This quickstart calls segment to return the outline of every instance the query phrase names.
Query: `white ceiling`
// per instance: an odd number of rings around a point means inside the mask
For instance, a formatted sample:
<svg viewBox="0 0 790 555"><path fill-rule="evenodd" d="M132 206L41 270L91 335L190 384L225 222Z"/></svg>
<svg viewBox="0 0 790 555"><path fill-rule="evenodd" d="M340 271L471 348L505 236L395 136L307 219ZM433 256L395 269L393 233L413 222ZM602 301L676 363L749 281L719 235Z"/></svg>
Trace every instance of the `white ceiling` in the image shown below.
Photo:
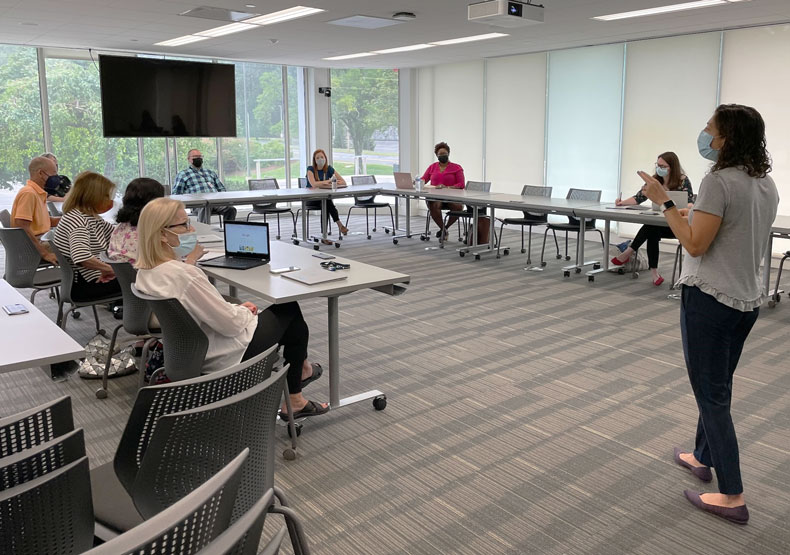
<svg viewBox="0 0 790 555"><path fill-rule="evenodd" d="M591 21L590 17L683 2L688 0L540 0L546 7L544 24L515 29L504 29L466 21L468 0L240 0L0 0L0 43L162 53L268 62L280 64L335 67L410 67L572 47L790 21L790 0L760 0L629 20L610 22ZM173 48L157 47L154 43L218 26L221 22L176 15L181 12L203 5L267 14L298 4L323 8L326 12L305 18ZM453 46L436 47L425 50L335 62L322 61L324 57L382 49L495 31L510 33L509 37ZM325 22L354 15L389 17L397 11L410 11L417 15L416 20L377 30L359 29L330 25ZM255 9L244 8L246 3L258 5Z"/></svg>

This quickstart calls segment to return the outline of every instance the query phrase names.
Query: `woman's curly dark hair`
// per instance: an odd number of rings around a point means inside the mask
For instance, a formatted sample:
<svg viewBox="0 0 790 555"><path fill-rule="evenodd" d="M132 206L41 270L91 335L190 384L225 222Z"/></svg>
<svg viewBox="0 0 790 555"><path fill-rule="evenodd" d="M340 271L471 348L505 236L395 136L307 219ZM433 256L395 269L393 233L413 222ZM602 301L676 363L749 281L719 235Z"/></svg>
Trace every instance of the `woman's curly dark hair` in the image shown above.
<svg viewBox="0 0 790 555"><path fill-rule="evenodd" d="M142 177L134 179L128 184L123 197L123 205L119 210L116 217L117 224L126 222L133 226L137 226L140 214L145 205L155 198L164 197L165 191L164 186L155 179Z"/></svg>
<svg viewBox="0 0 790 555"><path fill-rule="evenodd" d="M440 142L436 144L434 149L434 153L437 154L439 150L443 149L447 150L448 154L450 152L450 148L448 144L445 142Z"/></svg>
<svg viewBox="0 0 790 555"><path fill-rule="evenodd" d="M737 104L719 105L714 113L714 118L719 134L725 141L719 153L718 159L710 171L715 171L731 167L743 167L749 176L761 178L766 176L771 170L771 159L766 149L765 126L764 121L758 111L751 107Z"/></svg>

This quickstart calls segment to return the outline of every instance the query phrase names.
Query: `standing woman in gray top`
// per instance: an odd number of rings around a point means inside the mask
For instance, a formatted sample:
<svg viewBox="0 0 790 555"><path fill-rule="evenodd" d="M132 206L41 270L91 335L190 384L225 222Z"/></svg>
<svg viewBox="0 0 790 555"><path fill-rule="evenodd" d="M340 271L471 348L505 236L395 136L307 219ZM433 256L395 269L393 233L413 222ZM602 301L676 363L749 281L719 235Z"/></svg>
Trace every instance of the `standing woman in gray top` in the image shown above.
<svg viewBox="0 0 790 555"><path fill-rule="evenodd" d="M767 174L772 169L766 147L764 120L752 107L732 104L719 106L698 139L699 154L715 163L701 183L697 202L691 211L675 208L660 183L645 172L638 172L646 184L645 193L653 201L663 205L666 221L687 252L682 275L681 330L687 370L699 411L695 448L691 454L675 449L674 460L704 482L712 481L711 467L715 468L720 493L701 493L685 490L685 496L697 507L738 524L746 524L749 517L744 498L740 472L738 445L730 411L734 373L746 339L758 316L759 307L766 299L760 269L779 199L774 181Z"/></svg>

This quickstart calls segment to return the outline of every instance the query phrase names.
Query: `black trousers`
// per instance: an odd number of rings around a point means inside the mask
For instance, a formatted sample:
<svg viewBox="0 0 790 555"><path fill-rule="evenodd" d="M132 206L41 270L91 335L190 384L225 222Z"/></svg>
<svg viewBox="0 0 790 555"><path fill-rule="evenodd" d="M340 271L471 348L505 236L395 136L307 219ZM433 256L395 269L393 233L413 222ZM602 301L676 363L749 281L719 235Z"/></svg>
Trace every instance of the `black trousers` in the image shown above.
<svg viewBox="0 0 790 555"><path fill-rule="evenodd" d="M669 227L648 225L643 225L637 233L629 246L635 251L639 249L646 240L647 242L647 253L649 268L654 269L658 267L659 253L659 243L662 238L676 238Z"/></svg>
<svg viewBox="0 0 790 555"><path fill-rule="evenodd" d="M331 199L326 199L326 222L328 226L331 221L338 222L340 221L339 213L334 203ZM321 210L321 201L312 201L306 203L306 207L312 210Z"/></svg>
<svg viewBox="0 0 790 555"><path fill-rule="evenodd" d="M107 297L118 296L122 295L119 282L115 279L108 282L88 281L83 277L81 273L76 272L74 281L71 290L71 298L76 302L85 302L102 299Z"/></svg>
<svg viewBox="0 0 790 555"><path fill-rule="evenodd" d="M237 210L234 206L227 205L229 206L217 206L211 207L211 214L216 215L221 215L224 220L236 220ZM205 208L199 208L196 213L199 221L207 221L209 218L204 218L205 214Z"/></svg>
<svg viewBox="0 0 790 555"><path fill-rule="evenodd" d="M739 361L745 341L758 317L759 309L749 312L742 312L724 305L698 288L683 285L681 299L681 331L685 358L689 378L699 410L694 455L701 464L715 468L719 489L722 494L735 495L743 492L740 470L738 445L730 410L732 395L733 375Z"/></svg>
<svg viewBox="0 0 790 555"><path fill-rule="evenodd" d="M289 367L287 379L290 394L295 394L301 392L302 370L303 363L307 357L307 350L309 335L309 330L297 301L284 304L271 306L258 314L258 323L252 339L243 356L242 361L247 360L263 352L275 344L280 344L283 348L283 356Z"/></svg>

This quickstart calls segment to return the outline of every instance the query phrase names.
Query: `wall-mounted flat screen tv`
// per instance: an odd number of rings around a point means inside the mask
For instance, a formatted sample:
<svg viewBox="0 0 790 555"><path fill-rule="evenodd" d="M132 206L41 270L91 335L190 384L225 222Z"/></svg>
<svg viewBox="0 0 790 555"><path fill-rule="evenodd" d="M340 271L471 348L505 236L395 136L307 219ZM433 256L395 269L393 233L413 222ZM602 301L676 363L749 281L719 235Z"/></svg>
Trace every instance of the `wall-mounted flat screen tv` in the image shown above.
<svg viewBox="0 0 790 555"><path fill-rule="evenodd" d="M236 137L235 66L230 64L195 62L119 56L99 55L103 128L105 137Z"/></svg>

